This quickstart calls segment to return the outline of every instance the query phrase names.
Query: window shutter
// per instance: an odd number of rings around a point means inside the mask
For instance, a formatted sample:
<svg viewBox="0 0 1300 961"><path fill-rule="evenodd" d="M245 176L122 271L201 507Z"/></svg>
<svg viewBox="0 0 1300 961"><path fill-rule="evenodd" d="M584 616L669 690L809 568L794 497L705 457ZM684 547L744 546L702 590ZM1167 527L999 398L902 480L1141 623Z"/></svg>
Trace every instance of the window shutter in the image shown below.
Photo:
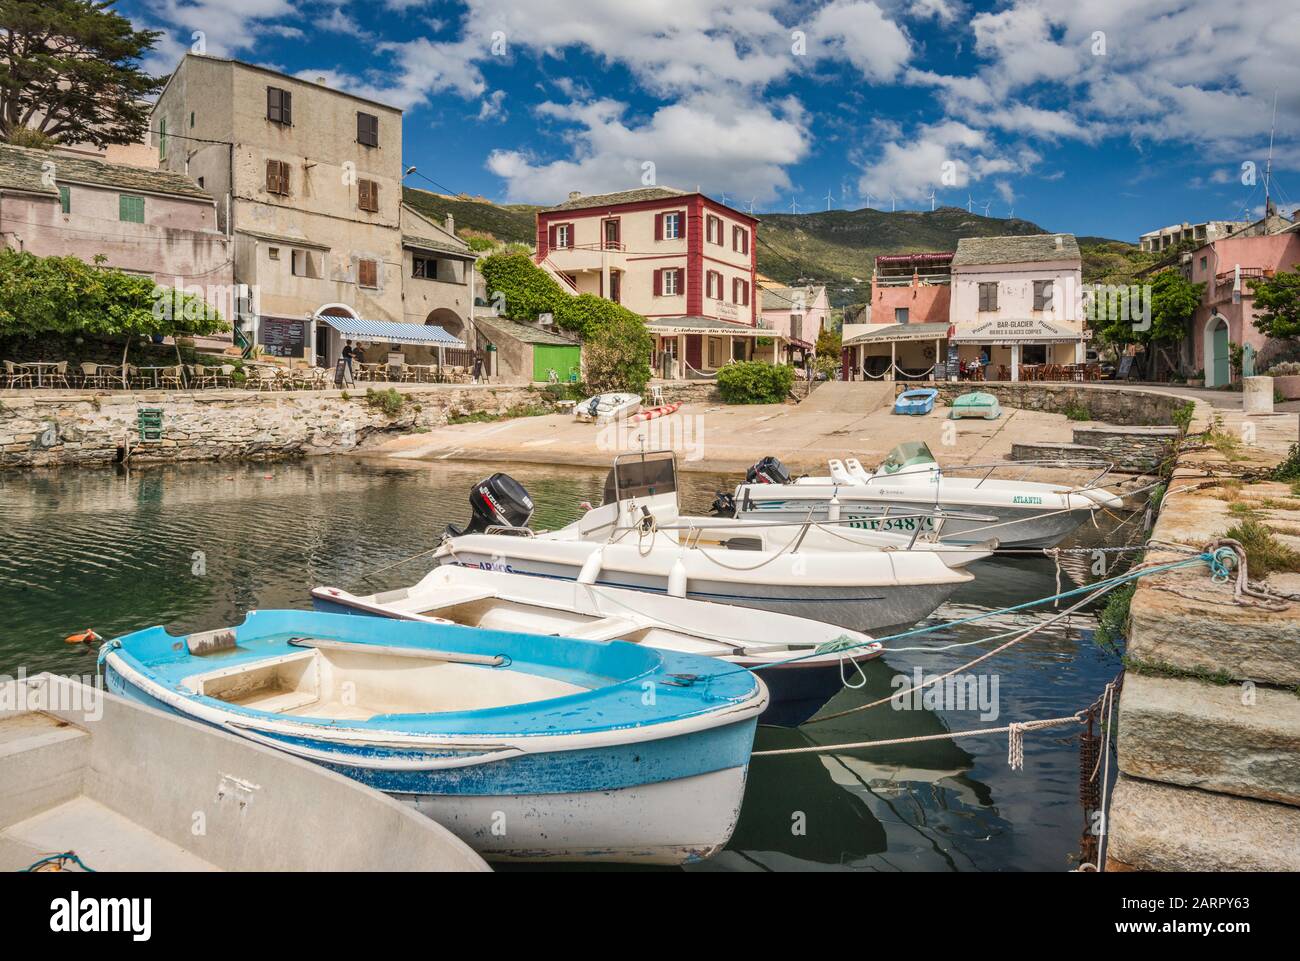
<svg viewBox="0 0 1300 961"><path fill-rule="evenodd" d="M659 241L664 239L664 215L661 213L655 215L655 240Z"/></svg>
<svg viewBox="0 0 1300 961"><path fill-rule="evenodd" d="M282 122L287 125L292 125L291 100L291 93L288 91L281 91L281 110Z"/></svg>
<svg viewBox="0 0 1300 961"><path fill-rule="evenodd" d="M278 193L278 165L277 161L269 160L266 166L266 184L265 188L268 193Z"/></svg>
<svg viewBox="0 0 1300 961"><path fill-rule="evenodd" d="M654 296L661 296L663 291L663 269L657 269L653 272Z"/></svg>

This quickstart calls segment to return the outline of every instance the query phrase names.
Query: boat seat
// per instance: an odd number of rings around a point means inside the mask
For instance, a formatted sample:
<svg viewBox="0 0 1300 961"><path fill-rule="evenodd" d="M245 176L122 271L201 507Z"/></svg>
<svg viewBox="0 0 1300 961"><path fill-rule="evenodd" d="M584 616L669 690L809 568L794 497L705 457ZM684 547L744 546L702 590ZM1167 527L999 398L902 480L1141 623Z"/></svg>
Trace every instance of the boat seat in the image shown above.
<svg viewBox="0 0 1300 961"><path fill-rule="evenodd" d="M586 640L606 640L615 639L639 630L642 626L628 618L612 615L591 622L577 629L566 629L562 632L562 636Z"/></svg>
<svg viewBox="0 0 1300 961"><path fill-rule="evenodd" d="M854 479L847 471L842 461L838 459L830 459L828 462L832 481L836 484L843 485L851 485L856 483Z"/></svg>
<svg viewBox="0 0 1300 961"><path fill-rule="evenodd" d="M857 458L845 458L845 465L848 472L858 483L865 484L869 483L871 479L871 475L865 470Z"/></svg>

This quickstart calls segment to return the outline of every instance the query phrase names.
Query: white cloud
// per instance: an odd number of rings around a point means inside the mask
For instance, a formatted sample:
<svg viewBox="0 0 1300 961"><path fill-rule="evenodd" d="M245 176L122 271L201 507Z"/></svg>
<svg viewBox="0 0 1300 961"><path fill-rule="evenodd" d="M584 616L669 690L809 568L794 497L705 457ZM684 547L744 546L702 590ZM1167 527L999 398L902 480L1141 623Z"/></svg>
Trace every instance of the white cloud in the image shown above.
<svg viewBox="0 0 1300 961"><path fill-rule="evenodd" d="M808 152L807 121L799 104L791 99L763 106L698 95L661 107L642 122L629 122L625 105L609 100L565 104L545 103L537 109L543 118L572 122L573 128L566 133L571 155L561 159L541 160L522 150L500 149L489 155L488 168L506 181L509 201L551 203L575 189L591 194L641 186L645 162L653 163L658 184L756 198L760 202L770 200L791 184L785 168L802 160Z"/></svg>
<svg viewBox="0 0 1300 961"><path fill-rule="evenodd" d="M505 90L497 90L484 97L480 103L480 108L476 118L480 122L490 120L502 122L509 116L503 106L506 95Z"/></svg>

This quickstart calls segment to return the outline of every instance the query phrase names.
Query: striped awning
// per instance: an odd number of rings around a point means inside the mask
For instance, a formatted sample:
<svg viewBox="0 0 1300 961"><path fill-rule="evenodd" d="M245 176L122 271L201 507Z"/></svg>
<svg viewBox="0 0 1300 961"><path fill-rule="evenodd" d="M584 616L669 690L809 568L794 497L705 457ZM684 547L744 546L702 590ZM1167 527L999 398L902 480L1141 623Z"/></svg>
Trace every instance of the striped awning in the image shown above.
<svg viewBox="0 0 1300 961"><path fill-rule="evenodd" d="M384 341L393 343L464 348L464 343L439 326L401 323L330 315L318 315L317 320L333 328L345 337L365 341Z"/></svg>

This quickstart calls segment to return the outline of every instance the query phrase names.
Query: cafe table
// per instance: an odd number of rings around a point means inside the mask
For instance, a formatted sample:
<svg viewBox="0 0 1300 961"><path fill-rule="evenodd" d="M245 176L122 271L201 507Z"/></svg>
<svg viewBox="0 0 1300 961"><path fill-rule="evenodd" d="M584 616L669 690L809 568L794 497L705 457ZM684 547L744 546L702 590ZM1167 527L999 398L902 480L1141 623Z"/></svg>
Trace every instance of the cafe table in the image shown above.
<svg viewBox="0 0 1300 961"><path fill-rule="evenodd" d="M25 362L14 366L34 371L36 375L38 388L43 386L43 376L45 371L57 369L59 362Z"/></svg>

